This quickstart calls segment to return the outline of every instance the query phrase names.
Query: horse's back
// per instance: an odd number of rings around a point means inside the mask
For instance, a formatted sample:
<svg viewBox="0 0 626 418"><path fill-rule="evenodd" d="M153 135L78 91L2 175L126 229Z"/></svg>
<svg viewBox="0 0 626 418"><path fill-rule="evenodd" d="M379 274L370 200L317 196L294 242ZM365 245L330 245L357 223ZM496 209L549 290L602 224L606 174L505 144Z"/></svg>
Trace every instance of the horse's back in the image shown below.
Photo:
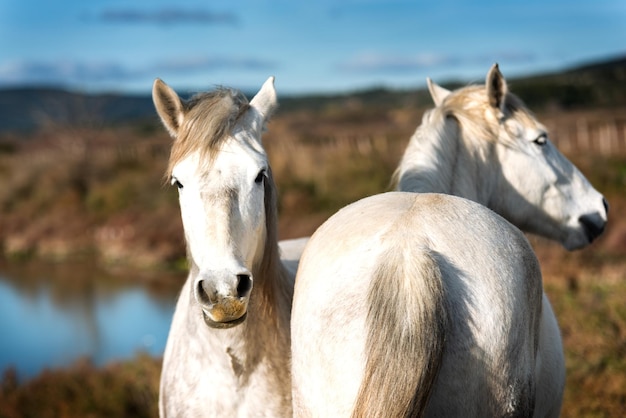
<svg viewBox="0 0 626 418"><path fill-rule="evenodd" d="M437 254L442 268L448 277L457 273L477 288L496 288L513 284L516 292L521 287L535 290L536 298L541 299L536 287L541 288L539 268L535 255L523 234L515 227L489 209L471 201L453 196L430 193L419 194L402 192L391 192L365 198L342 209L321 226L311 238L303 254L301 263L314 264L335 265L349 274L362 269L370 270L376 254L386 248L424 242ZM301 282L310 274L317 276L316 272L306 268L298 278ZM518 277L529 275L536 279L529 282L519 281ZM349 264L357 259L362 267ZM341 286L335 282L332 286ZM322 261L317 263L318 256Z"/></svg>
<svg viewBox="0 0 626 418"><path fill-rule="evenodd" d="M509 399L515 410L531 408L534 385L532 376L541 298L541 279L536 259L524 236L507 222L482 206L467 200L445 195L392 192L367 198L346 207L329 219L312 237L303 254L296 283L292 319L294 405L296 414L315 411L315 415L349 416L363 376L367 354L368 314L368 293L379 263L386 254L413 246L421 248L435 261L443 281L448 320L442 367L427 408L428 416L436 416L443 411L450 412L449 416L478 416L502 412L492 399ZM427 280L427 275L417 276L413 280Z"/></svg>

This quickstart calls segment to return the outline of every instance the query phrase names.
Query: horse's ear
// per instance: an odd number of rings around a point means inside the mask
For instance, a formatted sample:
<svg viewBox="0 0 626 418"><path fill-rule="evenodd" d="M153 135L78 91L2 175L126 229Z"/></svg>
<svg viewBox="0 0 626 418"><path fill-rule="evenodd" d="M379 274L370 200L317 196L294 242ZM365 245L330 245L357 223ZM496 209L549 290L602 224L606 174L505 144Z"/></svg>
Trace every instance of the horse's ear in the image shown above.
<svg viewBox="0 0 626 418"><path fill-rule="evenodd" d="M265 122L269 119L278 106L276 91L274 85L275 76L271 76L264 83L258 93L254 96L250 102L250 105L258 111L263 117Z"/></svg>
<svg viewBox="0 0 626 418"><path fill-rule="evenodd" d="M182 102L176 92L161 80L157 78L154 82L152 92L152 97L156 110L164 125L172 137L176 138L183 121L184 113Z"/></svg>
<svg viewBox="0 0 626 418"><path fill-rule="evenodd" d="M486 79L486 88L489 102L491 106L503 111L504 109L505 98L508 90L506 81L500 71L497 63L493 64L488 73Z"/></svg>
<svg viewBox="0 0 626 418"><path fill-rule="evenodd" d="M427 83L430 94L436 106L440 106L445 99L451 92L451 91L444 88L440 86L434 82L429 78L427 78Z"/></svg>

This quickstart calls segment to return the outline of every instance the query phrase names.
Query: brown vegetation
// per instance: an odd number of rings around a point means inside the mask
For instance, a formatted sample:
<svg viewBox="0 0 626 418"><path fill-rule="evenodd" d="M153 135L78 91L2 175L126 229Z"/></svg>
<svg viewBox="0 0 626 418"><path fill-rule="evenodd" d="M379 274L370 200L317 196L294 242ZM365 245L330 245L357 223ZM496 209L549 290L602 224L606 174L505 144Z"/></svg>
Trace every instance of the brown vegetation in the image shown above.
<svg viewBox="0 0 626 418"><path fill-rule="evenodd" d="M6 136L0 139L0 247L7 260L23 260L32 257L64 258L94 256L104 265L124 265L134 268L168 268L183 264L184 246L175 190L162 185L170 141L162 128L148 124L143 126L94 129L56 127L21 138ZM563 334L568 372L563 417L619 417L626 408L626 229L626 133L622 111L607 112L547 113L538 116L551 129L552 137L611 203L607 233L589 248L570 254L555 244L533 237L531 241L540 259L547 291L555 309ZM421 118L421 111L407 107L384 108L384 103L373 110L354 100L309 111L279 112L270 125L265 141L280 192L280 232L282 238L308 235L335 210L361 197L387 190L391 175L411 135ZM68 371L46 372L30 382L20 383L10 371L4 374L0 394L0 416L109 416L155 416L159 362L140 355L136 361L112 365L101 370L81 362Z"/></svg>
<svg viewBox="0 0 626 418"><path fill-rule="evenodd" d="M159 414L157 405L160 368L160 361L146 355L138 355L133 361L112 364L98 370L87 360L77 361L69 370L45 371L28 383L20 386L14 371L10 369L4 372L0 389L0 418L28 418L111 417L155 417Z"/></svg>

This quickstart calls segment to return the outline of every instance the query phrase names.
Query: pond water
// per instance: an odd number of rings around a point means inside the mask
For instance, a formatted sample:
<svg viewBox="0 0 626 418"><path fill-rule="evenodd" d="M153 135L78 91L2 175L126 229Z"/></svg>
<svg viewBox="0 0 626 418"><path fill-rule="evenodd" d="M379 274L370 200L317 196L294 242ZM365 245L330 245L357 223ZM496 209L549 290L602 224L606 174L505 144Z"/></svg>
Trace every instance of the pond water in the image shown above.
<svg viewBox="0 0 626 418"><path fill-rule="evenodd" d="M103 365L115 360L132 358L137 352L146 352L154 356L162 356L177 296L185 276L162 278L158 281L136 278L127 273L112 274L94 270L88 263L67 265L0 265L0 371L14 366L20 378L32 377L44 369L64 368L83 356L89 358L97 365Z"/></svg>

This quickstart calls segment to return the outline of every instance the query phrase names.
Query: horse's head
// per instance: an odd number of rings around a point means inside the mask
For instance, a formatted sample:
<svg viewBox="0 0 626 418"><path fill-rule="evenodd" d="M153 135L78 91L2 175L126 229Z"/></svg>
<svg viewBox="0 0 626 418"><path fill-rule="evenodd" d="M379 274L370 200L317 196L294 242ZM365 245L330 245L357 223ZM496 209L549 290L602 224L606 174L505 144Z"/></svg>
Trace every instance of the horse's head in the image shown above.
<svg viewBox="0 0 626 418"><path fill-rule="evenodd" d="M277 105L272 76L249 103L241 93L228 89L198 95L186 102L181 100L173 90L160 80L154 82L153 99L160 118L174 139L170 160L169 175L172 184L178 188L180 206L194 281L192 285L192 298L200 306L207 324L216 328L227 328L245 321L254 280L253 273L262 261L267 232L266 215L270 171L266 154L262 146L261 137L266 122Z"/></svg>
<svg viewBox="0 0 626 418"><path fill-rule="evenodd" d="M473 134L483 138L483 151L475 152L476 157L483 160L486 167L478 180L492 186L488 202L482 202L522 229L558 241L568 250L580 248L589 244L603 232L607 219L608 204L604 198L569 160L563 156L549 139L547 130L532 114L518 97L508 92L507 83L495 63L488 72L485 87L468 87L452 93L428 80L431 95L437 105L449 105L466 109L465 122L459 122L462 130L467 127L463 124L478 121L482 124Z"/></svg>

